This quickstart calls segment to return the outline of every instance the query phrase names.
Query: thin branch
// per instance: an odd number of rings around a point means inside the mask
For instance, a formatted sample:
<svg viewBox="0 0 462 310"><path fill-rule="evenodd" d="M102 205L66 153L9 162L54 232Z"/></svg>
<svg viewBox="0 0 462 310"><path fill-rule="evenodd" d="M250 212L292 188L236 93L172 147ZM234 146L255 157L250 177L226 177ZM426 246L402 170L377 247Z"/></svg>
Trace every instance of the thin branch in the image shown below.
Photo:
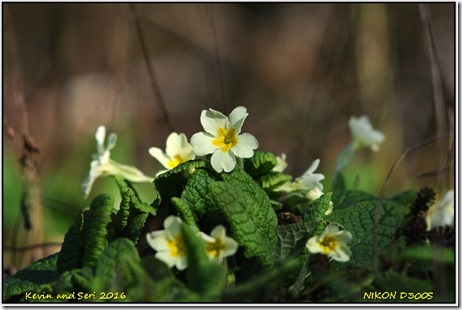
<svg viewBox="0 0 462 310"><path fill-rule="evenodd" d="M63 244L59 242L46 242L48 243L37 244L22 246L4 246L3 249L4 251L21 252L32 250L39 248L43 248L56 246L60 246Z"/></svg>
<svg viewBox="0 0 462 310"><path fill-rule="evenodd" d="M147 48L137 14L135 6L133 3L129 3L138 38L140 42L141 47L148 72L150 81L151 89L154 97L156 101L160 106L163 118L170 131L176 131L172 121L169 116L165 103L162 96L156 74L148 53Z"/></svg>

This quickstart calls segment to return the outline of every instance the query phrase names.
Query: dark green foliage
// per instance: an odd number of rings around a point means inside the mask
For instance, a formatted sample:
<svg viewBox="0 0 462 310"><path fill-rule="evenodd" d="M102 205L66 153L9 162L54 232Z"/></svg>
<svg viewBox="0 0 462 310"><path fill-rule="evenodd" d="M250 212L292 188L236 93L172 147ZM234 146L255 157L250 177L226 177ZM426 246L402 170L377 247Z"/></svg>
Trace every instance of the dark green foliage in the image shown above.
<svg viewBox="0 0 462 310"><path fill-rule="evenodd" d="M115 178L121 194L120 208L114 208L114 197L104 194L96 197L88 208L84 210L67 232L60 252L34 263L4 281L3 297L6 302L25 301L25 292L46 293L53 297L48 302L237 302L364 302L363 293L369 291L402 291L409 292L441 290L439 300L446 301L455 295L438 286L438 271L447 272L455 263L453 244L446 247L448 230L427 234L424 215L433 197L428 189L404 192L388 199L376 197L360 191L344 189L343 177L338 170L333 192L327 192L309 204L305 190L300 189L287 193L275 191L277 187L291 180L291 176L272 170L276 164L275 156L267 152L256 152L254 157L238 163L232 172L215 173L205 160L195 160L184 163L156 178L154 182L157 197L150 205L142 201L131 184L119 177ZM145 250L145 237L152 220L161 223L168 214L182 217L182 237L187 250L188 268L183 271L171 268L154 256L155 250ZM305 244L309 239L322 233L329 223L351 232L353 238L349 246L353 254L348 262L338 262L323 254L310 253ZM224 225L228 236L238 242L238 252L221 263L208 258L205 249L205 242L197 235L199 231L208 233L218 225ZM89 294L89 299L77 300L76 293ZM111 298L102 299L101 292L112 293ZM408 242L413 235L419 242ZM326 215L333 202L333 212Z"/></svg>
<svg viewBox="0 0 462 310"><path fill-rule="evenodd" d="M82 261L82 266L94 266L107 243L106 234L107 236L107 227L111 220L111 214L113 209L114 199L112 196L105 194L101 194L92 201L90 209L84 213L83 233L85 246Z"/></svg>
<svg viewBox="0 0 462 310"><path fill-rule="evenodd" d="M56 253L31 264L31 265L19 271L14 275L3 281L3 299L6 300L10 299L21 300L26 292L32 292L43 293L36 290L42 285L54 281L59 275L57 268L58 253Z"/></svg>
<svg viewBox="0 0 462 310"><path fill-rule="evenodd" d="M276 166L277 162L276 157L272 153L268 152L260 151L256 151L253 157L245 160L244 164L244 168L247 173L251 176L256 179L269 172Z"/></svg>

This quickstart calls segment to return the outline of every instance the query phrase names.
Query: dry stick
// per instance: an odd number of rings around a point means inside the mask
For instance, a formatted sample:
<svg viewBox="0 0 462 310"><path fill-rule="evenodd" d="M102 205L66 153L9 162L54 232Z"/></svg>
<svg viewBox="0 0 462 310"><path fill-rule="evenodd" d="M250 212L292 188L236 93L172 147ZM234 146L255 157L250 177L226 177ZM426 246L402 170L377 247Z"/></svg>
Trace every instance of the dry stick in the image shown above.
<svg viewBox="0 0 462 310"><path fill-rule="evenodd" d="M150 60L147 50L147 48L142 31L138 18L136 11L135 5L133 3L129 3L130 7L132 13L133 19L135 25L138 38L140 42L141 47L148 72L150 80L151 88L154 97L158 104L160 105L163 118L170 131L176 131L172 121L170 118L158 84L157 77L155 73L154 68Z"/></svg>
<svg viewBox="0 0 462 310"><path fill-rule="evenodd" d="M221 60L219 47L218 40L217 32L213 16L213 4L211 4L209 13L208 17L209 19L214 37L216 59L218 70L220 84L222 96L223 104L223 111L226 112L226 103L223 77Z"/></svg>
<svg viewBox="0 0 462 310"><path fill-rule="evenodd" d="M32 250L37 248L41 248L57 246L61 246L63 244L60 242L45 242L47 243L29 245L23 246L4 246L3 249L5 251L19 252Z"/></svg>
<svg viewBox="0 0 462 310"><path fill-rule="evenodd" d="M442 81L436 56L436 51L430 24L430 16L428 6L428 4L419 4L419 10L424 33L430 63L432 87L433 91L433 99L436 121L437 135L441 135L445 132L447 132L447 116L445 115L444 98L442 87ZM442 186L443 180L442 174L437 174L437 183L440 191ZM438 156L439 164L442 164L445 159L443 156ZM443 149L443 144L439 141L437 149Z"/></svg>
<svg viewBox="0 0 462 310"><path fill-rule="evenodd" d="M43 228L42 207L40 197L40 188L35 161L33 159L33 155L38 152L38 148L36 148L34 143L31 143L32 139L30 135L29 120L24 93L24 86L20 84L20 59L14 59L11 65L13 68L13 76L17 77L13 79L12 88L12 92L13 102L17 107L21 116L21 129L23 146L21 153L22 179L24 186L24 194L27 198L27 208L33 221L32 226L30 231L26 231L26 239L32 238L37 244L43 242ZM11 50L13 57L19 55L18 43L17 43L13 25L9 25L10 38L11 42L8 46ZM35 249L32 253L32 260L43 256L43 251L40 249ZM12 18L8 5L5 10L6 16L11 23ZM18 238L14 237L13 241L16 242ZM13 266L18 265L14 260ZM16 259L16 255L12 258Z"/></svg>

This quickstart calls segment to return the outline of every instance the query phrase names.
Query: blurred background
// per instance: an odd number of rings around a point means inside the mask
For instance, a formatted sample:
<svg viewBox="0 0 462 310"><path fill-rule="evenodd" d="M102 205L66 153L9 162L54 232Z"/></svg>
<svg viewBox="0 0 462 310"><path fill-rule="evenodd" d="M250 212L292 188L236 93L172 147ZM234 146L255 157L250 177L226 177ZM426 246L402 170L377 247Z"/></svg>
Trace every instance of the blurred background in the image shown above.
<svg viewBox="0 0 462 310"><path fill-rule="evenodd" d="M325 191L329 191L336 157L350 140L348 121L352 116L368 115L374 127L385 133L386 139L379 152L360 151L345 172L347 186L378 195L383 188L387 197L408 189L415 189L424 185L432 187L440 194L454 186L455 42L455 3L436 4L396 3L352 4L279 3L161 4L67 4L3 3L3 240L4 276L44 256L59 251L65 233L81 210L87 206L93 197L104 191L118 195L115 183L110 179L97 179L88 200L83 198L80 185L88 174L92 154L96 152L95 130L101 123L118 135L118 142L112 153L112 159L137 167L152 177L162 166L147 153L150 146L165 147L165 139L171 131L183 132L189 137L202 129L199 119L202 110L212 108L228 114L237 106L247 106L249 115L242 129L258 138L261 150L287 154L288 173L299 177L317 157L322 160L317 172L325 174ZM135 185L144 200L153 200L152 184Z"/></svg>

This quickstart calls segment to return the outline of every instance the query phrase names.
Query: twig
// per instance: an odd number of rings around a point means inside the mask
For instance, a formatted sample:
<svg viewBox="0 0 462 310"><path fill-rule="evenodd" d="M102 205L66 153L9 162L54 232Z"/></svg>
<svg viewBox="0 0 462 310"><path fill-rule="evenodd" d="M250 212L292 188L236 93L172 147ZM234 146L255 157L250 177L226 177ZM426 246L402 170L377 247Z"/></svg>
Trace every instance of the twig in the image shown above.
<svg viewBox="0 0 462 310"><path fill-rule="evenodd" d="M154 97L161 109L162 115L166 125L168 126L170 131L177 131L172 121L169 116L167 109L160 90L156 74L153 66L150 60L140 23L139 22L134 3L129 3L138 38L140 42L141 47L148 72L150 80L151 89Z"/></svg>
<svg viewBox="0 0 462 310"><path fill-rule="evenodd" d="M63 244L59 242L45 242L47 243L29 245L21 246L4 246L3 249L5 251L20 252L32 250L39 248L43 248L56 246L60 246Z"/></svg>

